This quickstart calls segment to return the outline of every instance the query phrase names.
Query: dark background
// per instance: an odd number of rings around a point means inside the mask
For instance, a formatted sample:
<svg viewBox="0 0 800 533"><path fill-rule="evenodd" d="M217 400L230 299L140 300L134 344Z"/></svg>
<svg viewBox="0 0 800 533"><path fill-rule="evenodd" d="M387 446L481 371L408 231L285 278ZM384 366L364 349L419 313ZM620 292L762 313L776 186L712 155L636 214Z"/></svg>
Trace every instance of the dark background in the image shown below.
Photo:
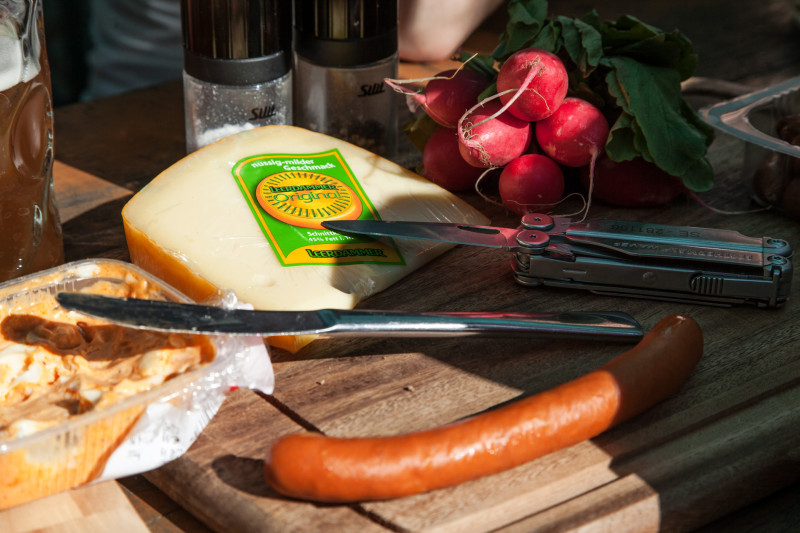
<svg viewBox="0 0 800 533"><path fill-rule="evenodd" d="M800 70L800 0L784 0L765 4L750 0L647 0L550 0L549 13L570 16L582 16L592 9L596 9L603 20L614 20L624 14L629 14L666 31L678 29L692 41L699 59L695 75L745 83L749 77L762 77L773 72L782 78ZM88 20L90 15L89 0L43 0L47 45L51 66L55 106L59 106L77 101L86 85L87 73L86 54L91 44ZM743 49L786 49L784 54L768 54L769 58L781 57L784 63L778 64L766 57L758 72L741 69L731 71L729 57L738 55ZM484 24L501 34L507 19L507 7L501 6ZM787 42L784 28L789 25L793 26L792 39ZM763 31L772 27L779 31Z"/></svg>
<svg viewBox="0 0 800 533"><path fill-rule="evenodd" d="M89 47L90 40L88 28L89 9L87 0L44 0L43 6L47 46L52 78L54 106L58 106L77 101L86 84L87 69L86 64L86 53Z"/></svg>

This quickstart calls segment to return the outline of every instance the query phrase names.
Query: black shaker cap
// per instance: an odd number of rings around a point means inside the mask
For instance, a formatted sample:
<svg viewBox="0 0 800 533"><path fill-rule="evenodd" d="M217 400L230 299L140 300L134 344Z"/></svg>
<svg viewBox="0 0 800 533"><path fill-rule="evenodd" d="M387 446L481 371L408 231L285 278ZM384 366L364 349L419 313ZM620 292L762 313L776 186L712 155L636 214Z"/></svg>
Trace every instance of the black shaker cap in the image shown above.
<svg viewBox="0 0 800 533"><path fill-rule="evenodd" d="M291 4L288 0L181 0L182 29L184 46L184 68L188 74L203 81L228 85L250 85L267 82L285 75L291 67L291 47L292 43Z"/></svg>
<svg viewBox="0 0 800 533"><path fill-rule="evenodd" d="M376 62L391 56L397 52L397 23L398 17L397 0L294 0L295 50L299 55L313 63L332 67L352 67Z"/></svg>

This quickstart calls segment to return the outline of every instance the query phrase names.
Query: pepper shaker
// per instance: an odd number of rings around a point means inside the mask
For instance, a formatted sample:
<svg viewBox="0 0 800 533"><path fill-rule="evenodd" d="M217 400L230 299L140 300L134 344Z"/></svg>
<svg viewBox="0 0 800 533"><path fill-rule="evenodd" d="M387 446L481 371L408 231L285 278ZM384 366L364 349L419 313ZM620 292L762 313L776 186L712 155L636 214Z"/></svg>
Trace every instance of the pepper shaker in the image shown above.
<svg viewBox="0 0 800 533"><path fill-rule="evenodd" d="M227 136L246 129L272 124L292 124L291 22L291 5L282 0L181 0L182 29L184 44L184 69L183 78L187 153Z"/></svg>
<svg viewBox="0 0 800 533"><path fill-rule="evenodd" d="M397 0L295 0L294 5L294 125L320 132L345 140L388 158L395 155L397 144L397 98L382 80L397 77L398 63L397 20Z"/></svg>

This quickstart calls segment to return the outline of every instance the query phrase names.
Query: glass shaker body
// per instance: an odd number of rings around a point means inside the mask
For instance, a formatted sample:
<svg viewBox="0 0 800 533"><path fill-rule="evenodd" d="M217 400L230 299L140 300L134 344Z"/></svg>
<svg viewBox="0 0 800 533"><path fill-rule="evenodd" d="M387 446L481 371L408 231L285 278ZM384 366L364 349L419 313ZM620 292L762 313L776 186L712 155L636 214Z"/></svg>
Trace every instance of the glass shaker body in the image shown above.
<svg viewBox="0 0 800 533"><path fill-rule="evenodd" d="M184 72L183 79L185 110L185 125L187 152L192 152L224 137L244 130L267 125L292 124L292 75L291 70L281 77L268 82L249 85L229 85L204 81Z"/></svg>
<svg viewBox="0 0 800 533"><path fill-rule="evenodd" d="M182 31L184 44L184 64L183 75L186 143L188 153L239 131L262 126L292 124L292 76L291 72L292 4L284 0L181 0Z"/></svg>
<svg viewBox="0 0 800 533"><path fill-rule="evenodd" d="M35 0L15 1L0 0L0 53L3 57L0 79L0 282L60 264L64 261L62 230L55 201L53 178L53 115L51 82L46 48L41 4Z"/></svg>
<svg viewBox="0 0 800 533"><path fill-rule="evenodd" d="M295 52L294 63L295 80L294 101L294 121L295 125L343 139L387 158L394 156L397 148L397 128L398 101L393 91L384 83L384 78L397 78L398 56L394 54L380 61L355 67L337 67L318 65Z"/></svg>

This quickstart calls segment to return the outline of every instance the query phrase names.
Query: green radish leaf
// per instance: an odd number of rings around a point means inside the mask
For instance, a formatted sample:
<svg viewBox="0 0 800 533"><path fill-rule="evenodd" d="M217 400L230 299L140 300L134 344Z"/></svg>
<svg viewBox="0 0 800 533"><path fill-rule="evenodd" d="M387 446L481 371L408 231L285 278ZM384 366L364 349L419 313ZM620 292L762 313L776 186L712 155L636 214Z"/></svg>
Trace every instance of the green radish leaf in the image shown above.
<svg viewBox="0 0 800 533"><path fill-rule="evenodd" d="M583 75L585 77L591 74L598 65L603 55L603 46L601 33L592 25L579 19L568 18L563 16L558 18L564 45L564 47L572 60Z"/></svg>
<svg viewBox="0 0 800 533"><path fill-rule="evenodd" d="M706 140L706 147L710 146L714 138L715 131L713 127L701 118L695 109L690 106L685 100L682 100L681 105L681 110L683 115L689 122L693 126L703 134Z"/></svg>
<svg viewBox="0 0 800 533"><path fill-rule="evenodd" d="M529 47L543 26L547 17L548 5L547 0L510 0L508 4L508 11L509 17L505 31L501 37L501 41L497 48L493 51L492 56L499 61L503 61L517 51Z"/></svg>
<svg viewBox="0 0 800 533"><path fill-rule="evenodd" d="M493 57L488 55L460 53L459 60L464 64L464 68L475 71L485 76L490 79L494 79L497 75L497 71L495 68L495 61Z"/></svg>
<svg viewBox="0 0 800 533"><path fill-rule="evenodd" d="M696 68L697 58L690 40L677 30L670 33L666 33L631 16L622 16L615 22L608 22L602 26L603 43L606 56L613 56L620 55L637 59L644 63L672 68L678 71L681 80L688 78Z"/></svg>
<svg viewBox="0 0 800 533"><path fill-rule="evenodd" d="M605 147L605 151L610 158L615 161L627 161L641 156L640 152L634 149L634 133L631 127L632 117L630 114L622 113L611 127Z"/></svg>
<svg viewBox="0 0 800 533"><path fill-rule="evenodd" d="M403 131L413 145L422 153L430 137L439 126L430 116L425 113L420 113L419 116L403 125Z"/></svg>
<svg viewBox="0 0 800 533"><path fill-rule="evenodd" d="M693 165L688 168L682 176L682 180L685 186L689 189L696 192L704 192L710 190L713 186L713 169L707 159L703 158L695 161Z"/></svg>
<svg viewBox="0 0 800 533"><path fill-rule="evenodd" d="M635 147L647 159L647 155L651 156L653 162L670 174L681 177L692 167L697 172L703 167L696 162L704 158L708 140L706 135L695 127L683 114L684 106L680 91L680 80L678 72L673 69L643 64L630 57L616 56L607 58L603 61L612 69L607 76L609 90L623 110L634 117L630 128L636 133L633 137ZM706 181L695 175L691 180L694 185Z"/></svg>
<svg viewBox="0 0 800 533"><path fill-rule="evenodd" d="M542 49L550 51L557 50L560 39L560 30L554 23L549 23L542 27L542 28L534 40L529 43L529 47Z"/></svg>

